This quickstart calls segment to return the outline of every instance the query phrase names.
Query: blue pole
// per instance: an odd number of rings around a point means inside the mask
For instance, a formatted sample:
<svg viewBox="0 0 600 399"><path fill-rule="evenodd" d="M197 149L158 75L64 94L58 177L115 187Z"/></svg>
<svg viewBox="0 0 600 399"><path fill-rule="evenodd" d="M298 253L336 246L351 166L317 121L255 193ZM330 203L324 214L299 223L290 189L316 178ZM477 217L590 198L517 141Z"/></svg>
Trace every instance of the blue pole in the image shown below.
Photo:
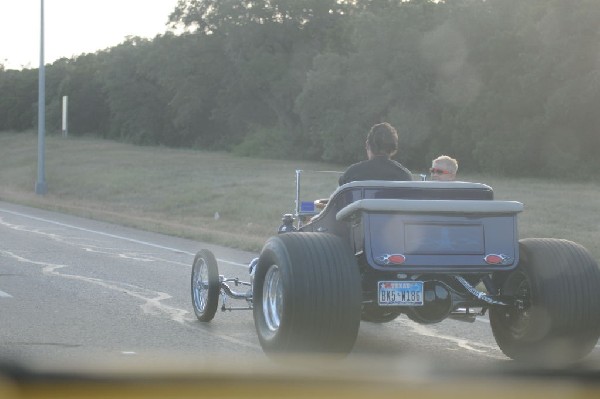
<svg viewBox="0 0 600 399"><path fill-rule="evenodd" d="M37 181L35 187L36 194L43 195L47 193L47 185L45 179L45 95L45 76L44 53L44 0L41 0L40 40L40 56L39 75L38 98L38 162Z"/></svg>

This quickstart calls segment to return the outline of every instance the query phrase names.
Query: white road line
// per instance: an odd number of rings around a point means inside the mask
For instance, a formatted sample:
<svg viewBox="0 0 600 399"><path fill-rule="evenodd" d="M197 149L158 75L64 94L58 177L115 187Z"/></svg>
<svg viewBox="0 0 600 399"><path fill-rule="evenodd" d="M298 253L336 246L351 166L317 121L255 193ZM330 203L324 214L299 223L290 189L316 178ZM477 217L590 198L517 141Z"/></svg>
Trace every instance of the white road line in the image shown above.
<svg viewBox="0 0 600 399"><path fill-rule="evenodd" d="M496 354L499 350L499 348L483 343L469 340L460 337L456 337L448 335L440 334L425 325L418 324L405 319L399 319L401 318L395 320L396 323L402 324L407 327L411 328L414 333L428 337L432 337L454 343L460 348L483 355L494 358L504 358L503 356Z"/></svg>
<svg viewBox="0 0 600 399"><path fill-rule="evenodd" d="M196 317L192 316L187 316L191 313L186 310L165 304L163 301L173 297L166 293L152 290L142 287L115 281L106 280L78 275L60 273L60 269L70 267L67 265L36 261L22 257L9 251L0 250L0 254L14 259L21 262L42 267L42 272L46 275L67 279L82 281L104 287L104 288L119 292L144 302L140 307L144 314L153 315L158 315L162 314L166 315L169 319L189 328L197 328ZM260 347L254 343L226 335L220 332L203 329L203 332L216 338L227 341L233 344L240 345L255 349L260 349Z"/></svg>
<svg viewBox="0 0 600 399"><path fill-rule="evenodd" d="M63 227L86 232L126 241L155 248L171 251L177 253L185 254L195 256L196 254L178 249L131 238L113 234L95 230L88 229L43 218L25 214L0 208L0 211L5 213L51 224ZM247 268L248 264L243 264L223 259L216 259L220 262Z"/></svg>
<svg viewBox="0 0 600 399"><path fill-rule="evenodd" d="M9 294L5 292L0 290L0 298L11 298L13 297Z"/></svg>
<svg viewBox="0 0 600 399"><path fill-rule="evenodd" d="M107 289L123 293L144 302L140 307L145 314L155 315L162 313L166 315L172 320L182 324L194 319L186 315L190 314L187 310L174 307L162 302L173 297L169 294L130 284L79 275L61 273L59 269L68 268L69 265L37 261L23 257L9 251L0 250L0 256L5 256L20 262L42 267L42 273L46 275L85 282L97 285Z"/></svg>

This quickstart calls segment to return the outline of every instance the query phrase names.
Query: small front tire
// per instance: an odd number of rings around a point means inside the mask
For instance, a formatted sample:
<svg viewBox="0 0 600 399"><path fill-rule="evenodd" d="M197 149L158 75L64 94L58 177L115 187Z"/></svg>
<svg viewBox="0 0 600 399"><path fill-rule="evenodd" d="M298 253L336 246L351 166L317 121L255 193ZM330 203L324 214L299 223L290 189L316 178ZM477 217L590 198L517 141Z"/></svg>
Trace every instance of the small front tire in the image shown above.
<svg viewBox="0 0 600 399"><path fill-rule="evenodd" d="M191 294L194 311L198 319L203 322L209 322L214 318L218 305L220 286L217 261L212 252L206 249L202 249L197 253L193 264L191 278Z"/></svg>

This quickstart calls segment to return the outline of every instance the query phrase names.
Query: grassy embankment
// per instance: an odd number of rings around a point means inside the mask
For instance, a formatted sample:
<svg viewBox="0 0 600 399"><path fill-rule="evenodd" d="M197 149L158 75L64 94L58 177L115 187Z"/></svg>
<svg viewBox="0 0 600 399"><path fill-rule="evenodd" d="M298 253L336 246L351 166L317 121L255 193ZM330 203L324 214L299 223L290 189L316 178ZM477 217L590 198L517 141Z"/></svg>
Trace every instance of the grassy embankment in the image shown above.
<svg viewBox="0 0 600 399"><path fill-rule="evenodd" d="M44 196L35 195L34 189L37 173L37 135L33 133L0 133L0 200L65 212L124 225L250 250L258 251L267 237L275 233L283 213L293 211L295 192L295 170L342 170L343 166L309 162L264 160L236 157L229 154L155 147L142 147L102 140L46 137L46 180L50 191ZM460 180L485 182L494 188L496 198L522 201L525 205L525 212L519 216L520 237L557 237L576 241L588 248L596 259L600 260L600 183L531 179L512 179L477 175L460 170ZM325 173L305 173L307 199L324 198L336 187L336 175Z"/></svg>

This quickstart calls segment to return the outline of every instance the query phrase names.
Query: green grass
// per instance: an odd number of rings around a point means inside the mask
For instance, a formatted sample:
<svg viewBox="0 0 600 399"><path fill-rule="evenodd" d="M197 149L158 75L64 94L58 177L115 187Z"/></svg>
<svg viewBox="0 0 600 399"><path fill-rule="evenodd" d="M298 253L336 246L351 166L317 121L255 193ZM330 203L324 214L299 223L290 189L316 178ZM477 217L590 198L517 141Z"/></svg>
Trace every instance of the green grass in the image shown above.
<svg viewBox="0 0 600 399"><path fill-rule="evenodd" d="M142 147L95 139L52 136L46 138L46 178L49 194L40 197L33 192L37 174L37 133L0 133L0 199L31 206L60 211L154 231L255 251L260 249L266 238L275 233L283 213L293 212L295 195L295 169L303 169L304 197L311 199L327 197L337 186L337 175L330 173L317 173L308 171L342 170L345 166L311 162L279 161L239 157L230 154L156 147ZM468 174L461 171L460 180L483 182L492 186L497 199L517 200L525 203L525 210L519 217L520 237L557 237L575 241L587 247L596 259L600 259L600 184L594 183L536 179L528 178L514 179ZM216 211L221 218L215 220Z"/></svg>

